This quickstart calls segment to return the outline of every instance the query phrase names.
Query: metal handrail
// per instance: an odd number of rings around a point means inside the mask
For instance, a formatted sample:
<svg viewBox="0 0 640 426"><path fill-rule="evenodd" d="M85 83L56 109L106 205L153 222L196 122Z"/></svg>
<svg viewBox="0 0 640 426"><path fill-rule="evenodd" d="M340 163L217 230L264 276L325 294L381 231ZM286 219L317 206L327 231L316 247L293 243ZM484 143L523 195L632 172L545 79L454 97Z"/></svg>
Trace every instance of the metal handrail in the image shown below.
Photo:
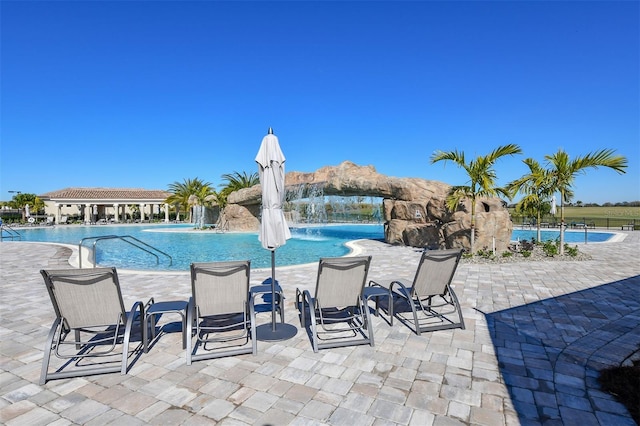
<svg viewBox="0 0 640 426"><path fill-rule="evenodd" d="M130 235L125 235L121 236L117 235L105 235L107 236L86 237L81 240L78 247L79 255L79 268L82 269L82 257L81 252L83 243L87 240L95 240L93 243L93 267L96 268L96 245L99 241L111 239L118 239L131 245L155 257L157 266L159 263L159 256L155 253L159 253L165 256L169 259L169 267L172 263L172 257L168 254Z"/></svg>
<svg viewBox="0 0 640 426"><path fill-rule="evenodd" d="M20 240L22 239L22 234L21 234L10 226L8 225L3 224L1 225L0 226L0 241L4 239L4 232L5 232L9 235L5 238L9 238L13 241L16 238Z"/></svg>

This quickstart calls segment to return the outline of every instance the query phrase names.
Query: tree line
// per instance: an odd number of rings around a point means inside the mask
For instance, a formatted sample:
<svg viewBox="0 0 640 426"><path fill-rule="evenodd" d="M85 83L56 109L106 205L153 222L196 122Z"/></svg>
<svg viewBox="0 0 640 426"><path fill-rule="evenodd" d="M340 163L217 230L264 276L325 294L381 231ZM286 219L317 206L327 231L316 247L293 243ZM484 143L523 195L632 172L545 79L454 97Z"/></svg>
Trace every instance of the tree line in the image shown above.
<svg viewBox="0 0 640 426"><path fill-rule="evenodd" d="M510 200L520 193L524 196L515 206L517 211L537 218L539 236L540 230L541 216L549 211L553 197L559 193L560 209L560 255L564 252L564 207L569 206L574 195L573 189L575 178L589 169L604 167L611 169L620 174L626 172L627 160L624 156L615 154L613 149L605 149L572 158L562 148L553 154L545 155L543 164L532 158L527 158L522 161L529 170L523 176L502 187L496 185L497 173L494 167L497 161L503 157L522 154L522 149L516 144L507 144L496 148L488 154L467 160L464 151L436 151L430 158L431 164L439 162L453 162L467 173L468 180L465 184L452 186L446 201L447 209L453 212L463 209L463 202L468 199L471 204L471 223L470 244L471 252L475 252L476 202L480 197L504 197ZM176 216L179 221L180 212L185 212L191 221L192 207L199 206L209 207L215 205L222 209L226 207L229 194L240 189L252 187L260 182L258 173L235 172L222 175L223 183L219 191L210 183L198 178L187 178L180 182L176 181L168 185L168 191L172 194L164 201L176 209ZM11 201L2 204L22 210L24 220L24 208L28 203L35 212L44 208L44 203L34 194L17 193ZM615 203L615 206L639 206L640 201ZM584 204L580 201L576 201L576 205L590 206L594 204ZM610 202L602 206L614 206Z"/></svg>
<svg viewBox="0 0 640 426"><path fill-rule="evenodd" d="M451 212L462 208L462 202L467 198L471 204L471 226L470 243L471 253L475 251L474 245L476 200L481 197L489 197L504 196L510 200L520 193L524 196L516 205L516 210L532 212L537 221L538 241L540 237L540 217L551 208L555 194L560 193L560 255L564 255L564 238L565 224L564 207L574 196L573 188L576 176L585 173L587 169L606 167L621 174L626 172L627 160L624 156L615 154L613 149L605 149L589 153L572 159L566 151L559 149L556 153L544 156L544 164L532 158L527 158L522 161L529 168L527 173L503 187L496 186L497 174L494 168L496 161L503 157L522 154L521 148L515 144L508 144L497 148L488 154L466 161L464 152L454 151L445 152L437 151L431 156L431 163L450 161L464 169L469 179L466 185L453 186L446 200L447 207Z"/></svg>

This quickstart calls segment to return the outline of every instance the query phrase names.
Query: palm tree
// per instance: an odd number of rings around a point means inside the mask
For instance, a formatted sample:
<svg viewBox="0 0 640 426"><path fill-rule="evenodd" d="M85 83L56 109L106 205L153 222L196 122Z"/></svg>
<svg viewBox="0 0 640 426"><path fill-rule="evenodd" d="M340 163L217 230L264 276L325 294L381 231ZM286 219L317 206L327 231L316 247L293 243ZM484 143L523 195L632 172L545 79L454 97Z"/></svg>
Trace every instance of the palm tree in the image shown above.
<svg viewBox="0 0 640 426"><path fill-rule="evenodd" d="M43 209L45 205L43 201L33 193L22 193L20 192L13 196L11 201L7 204L12 208L18 209L21 211L22 221L26 221L26 206L29 205L31 212L35 214L39 211Z"/></svg>
<svg viewBox="0 0 640 426"><path fill-rule="evenodd" d="M210 195L213 190L210 183L203 181L197 177L193 179L186 179L182 182L175 182L168 185L168 189L172 194L165 201L165 203L176 205L177 209L177 216L180 210L189 211L189 222L192 218L190 209L191 205L189 198L193 195L197 194L206 186L210 192L206 195Z"/></svg>
<svg viewBox="0 0 640 426"><path fill-rule="evenodd" d="M522 153L520 146L513 144L508 144L503 146L500 146L487 155L483 156L479 156L468 163L466 162L464 152L459 152L456 150L447 152L437 151L431 156L431 164L441 161L452 161L465 170L470 180L469 185L463 186L453 186L446 200L446 206L452 212L456 210L465 197L471 201L471 226L470 249L474 253L476 200L481 197L491 197L502 195L509 197L509 193L506 189L496 186L497 175L493 167L497 160L507 155L513 155Z"/></svg>
<svg viewBox="0 0 640 426"><path fill-rule="evenodd" d="M225 207L227 203L227 198L230 193L245 188L249 188L260 183L259 176L257 172L250 174L243 171L242 173L236 172L222 175L222 179L226 181L226 182L222 188L218 193L217 201L221 208Z"/></svg>
<svg viewBox="0 0 640 426"><path fill-rule="evenodd" d="M573 194L572 189L574 181L578 173L585 173L585 169L590 168L607 167L612 169L621 174L626 173L627 161L626 157L619 155L614 155L615 150L609 149L603 149L571 160L568 154L564 150L560 149L554 154L545 156L550 173L552 176L552 184L551 189L555 192L560 192L561 214L560 243L560 255L564 255L564 233L565 229L564 216L564 203L569 202Z"/></svg>
<svg viewBox="0 0 640 426"><path fill-rule="evenodd" d="M517 211L530 211L537 216L537 241L541 241L541 218L542 212L549 212L549 200L553 193L551 188L552 178L550 171L543 168L538 161L528 158L522 161L529 167L529 172L521 177L509 183L506 188L513 198L519 191L526 195L516 206Z"/></svg>

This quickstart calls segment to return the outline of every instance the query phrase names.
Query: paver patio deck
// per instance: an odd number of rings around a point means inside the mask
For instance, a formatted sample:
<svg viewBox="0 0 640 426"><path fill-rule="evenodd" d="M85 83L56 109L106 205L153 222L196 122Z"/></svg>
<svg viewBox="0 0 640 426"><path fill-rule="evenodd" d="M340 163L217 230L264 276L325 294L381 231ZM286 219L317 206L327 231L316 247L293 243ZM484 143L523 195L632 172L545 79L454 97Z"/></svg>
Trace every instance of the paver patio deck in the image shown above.
<svg viewBox="0 0 640 426"><path fill-rule="evenodd" d="M317 425L447 425L462 424L487 425L550 424L579 425L635 425L625 408L597 388L597 371L605 366L616 365L640 346L640 232L630 232L621 243L579 245L581 250L592 254L592 260L529 262L502 264L461 264L453 283L465 316L466 329L439 331L417 336L397 321L390 327L383 316L373 318L376 345L330 349L313 353L308 336L301 327L293 302L296 287L314 290L317 264L277 268L277 274L286 296L286 321L300 329L294 338L281 342L258 342L258 354L195 362L187 367L179 331L161 334L147 354L140 354L127 375L114 374L49 381L45 386L38 386L44 341L54 315L39 269L67 267L70 248L36 243L0 242L0 423L8 425L124 424ZM118 271L126 306L131 306L135 300L186 300L190 292L189 272L165 273ZM356 243L361 253L373 255L370 279L412 278L420 253L414 249L367 240ZM269 270L252 270L251 282L256 285L269 276ZM272 316L263 313L258 315L258 323L269 322ZM172 316L160 320L159 326L177 320Z"/></svg>

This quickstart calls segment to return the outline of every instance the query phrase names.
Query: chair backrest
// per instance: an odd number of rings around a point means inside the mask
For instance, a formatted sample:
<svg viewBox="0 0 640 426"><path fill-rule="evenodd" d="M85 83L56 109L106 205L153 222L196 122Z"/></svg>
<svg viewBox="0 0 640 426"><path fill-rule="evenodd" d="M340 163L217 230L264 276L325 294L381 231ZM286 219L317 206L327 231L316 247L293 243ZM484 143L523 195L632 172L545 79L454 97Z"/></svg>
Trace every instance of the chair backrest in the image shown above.
<svg viewBox="0 0 640 426"><path fill-rule="evenodd" d="M430 296L445 294L448 286L452 281L462 253L462 249L450 249L446 250L427 250L423 252L413 283L412 292L412 296L418 295L422 298Z"/></svg>
<svg viewBox="0 0 640 426"><path fill-rule="evenodd" d="M69 327L75 328L105 326L115 324L120 320L124 321L126 315L117 273L115 268L96 268L88 269L40 270L57 316L65 319Z"/></svg>
<svg viewBox="0 0 640 426"><path fill-rule="evenodd" d="M316 288L315 298L320 307L324 308L354 306L358 305L358 299L361 295L366 281L371 260L371 256L361 256L357 257L321 258L319 264Z"/></svg>
<svg viewBox="0 0 640 426"><path fill-rule="evenodd" d="M250 266L250 261L245 261L191 263L191 273L192 293L194 305L198 307L200 316L245 312L249 296Z"/></svg>

